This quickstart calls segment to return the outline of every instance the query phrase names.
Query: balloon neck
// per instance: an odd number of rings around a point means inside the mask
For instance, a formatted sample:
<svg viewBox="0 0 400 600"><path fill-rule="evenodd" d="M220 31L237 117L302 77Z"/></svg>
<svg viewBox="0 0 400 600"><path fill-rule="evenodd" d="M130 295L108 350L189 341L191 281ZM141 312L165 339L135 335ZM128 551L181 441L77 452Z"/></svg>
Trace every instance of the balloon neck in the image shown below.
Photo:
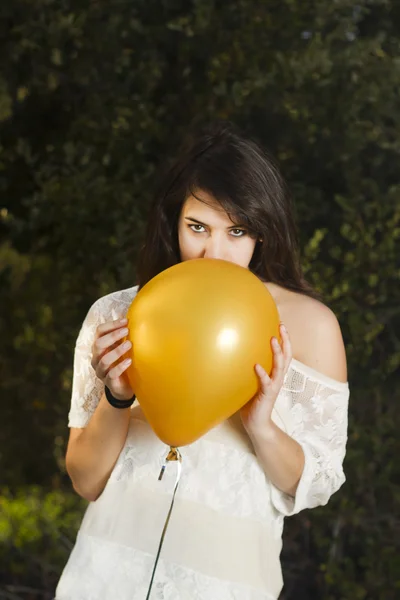
<svg viewBox="0 0 400 600"><path fill-rule="evenodd" d="M166 459L166 461L182 461L182 457L180 453L178 448L170 446L170 449Z"/></svg>
<svg viewBox="0 0 400 600"><path fill-rule="evenodd" d="M177 461L181 463L182 461L182 457L180 453L178 448L170 446L170 449L167 456L166 457L163 465L162 466L158 480L160 481L161 480L163 476L168 462L172 462Z"/></svg>

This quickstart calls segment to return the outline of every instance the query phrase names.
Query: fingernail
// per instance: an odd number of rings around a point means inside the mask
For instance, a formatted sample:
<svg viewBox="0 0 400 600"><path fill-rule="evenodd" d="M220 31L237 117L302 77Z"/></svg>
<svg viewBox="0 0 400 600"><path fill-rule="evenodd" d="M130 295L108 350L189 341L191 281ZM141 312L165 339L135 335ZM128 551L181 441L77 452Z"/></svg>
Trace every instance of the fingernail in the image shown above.
<svg viewBox="0 0 400 600"><path fill-rule="evenodd" d="M284 324L282 322L280 326L283 331L286 332L287 330Z"/></svg>
<svg viewBox="0 0 400 600"><path fill-rule="evenodd" d="M132 359L129 358L129 359L124 360L123 364L127 366L129 366L131 364L132 360Z"/></svg>
<svg viewBox="0 0 400 600"><path fill-rule="evenodd" d="M123 335L124 335L128 334L128 330L129 332L128 328L123 328L120 333Z"/></svg>
<svg viewBox="0 0 400 600"><path fill-rule="evenodd" d="M128 319L126 318L124 318L119 321L121 324L126 324L128 321Z"/></svg>
<svg viewBox="0 0 400 600"><path fill-rule="evenodd" d="M132 345L130 341L126 341L122 346L123 349L126 350L124 349L129 349Z"/></svg>
<svg viewBox="0 0 400 600"><path fill-rule="evenodd" d="M273 345L278 346L279 344L279 343L276 337L272 337L272 341Z"/></svg>

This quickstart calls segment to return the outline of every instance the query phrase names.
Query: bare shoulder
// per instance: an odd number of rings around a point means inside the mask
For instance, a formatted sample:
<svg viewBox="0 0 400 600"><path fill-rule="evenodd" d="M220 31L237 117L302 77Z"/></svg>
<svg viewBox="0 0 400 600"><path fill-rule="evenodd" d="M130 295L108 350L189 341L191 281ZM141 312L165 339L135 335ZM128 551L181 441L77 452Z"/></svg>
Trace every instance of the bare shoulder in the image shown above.
<svg viewBox="0 0 400 600"><path fill-rule="evenodd" d="M281 319L288 329L294 358L323 374L338 381L347 382L347 372L346 357L342 334L338 320L333 311L321 302L303 294L288 291L281 288L276 299Z"/></svg>

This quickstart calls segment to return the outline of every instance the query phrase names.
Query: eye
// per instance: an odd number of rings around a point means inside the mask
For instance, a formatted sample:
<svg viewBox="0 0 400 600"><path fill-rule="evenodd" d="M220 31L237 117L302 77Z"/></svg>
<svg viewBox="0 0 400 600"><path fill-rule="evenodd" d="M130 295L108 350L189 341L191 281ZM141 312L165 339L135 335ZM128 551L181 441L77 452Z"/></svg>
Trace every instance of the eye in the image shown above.
<svg viewBox="0 0 400 600"><path fill-rule="evenodd" d="M230 233L234 236L232 237L242 237L248 233L245 230L241 229L234 229L230 231L232 232ZM236 234L234 234L234 232L239 232Z"/></svg>
<svg viewBox="0 0 400 600"><path fill-rule="evenodd" d="M193 227L203 228L201 229L205 230L203 226L199 224L193 224L189 225L189 228L193 231L197 233L201 233L204 231L200 231L192 228L195 228Z"/></svg>
<svg viewBox="0 0 400 600"><path fill-rule="evenodd" d="M205 231L205 227L203 225L197 224L189 224L188 226L190 229L196 233L202 233ZM237 228L229 231L233 238L234 237L242 237L247 234L247 231Z"/></svg>

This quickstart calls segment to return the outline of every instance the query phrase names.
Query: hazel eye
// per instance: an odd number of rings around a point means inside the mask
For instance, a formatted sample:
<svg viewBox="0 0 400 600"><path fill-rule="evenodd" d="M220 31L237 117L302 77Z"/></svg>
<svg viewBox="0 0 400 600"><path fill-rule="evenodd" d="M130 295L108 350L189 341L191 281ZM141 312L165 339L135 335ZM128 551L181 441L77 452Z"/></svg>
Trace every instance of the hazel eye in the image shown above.
<svg viewBox="0 0 400 600"><path fill-rule="evenodd" d="M247 232L245 230L241 229L234 229L230 231L232 232L230 233L234 236L232 237L243 237ZM234 234L234 232L238 232L238 235Z"/></svg>
<svg viewBox="0 0 400 600"><path fill-rule="evenodd" d="M189 228L193 231L197 233L202 233L203 231L201 231L193 229L194 227L198 227L203 229L204 230L204 227L202 225L198 224L193 224L189 225Z"/></svg>

